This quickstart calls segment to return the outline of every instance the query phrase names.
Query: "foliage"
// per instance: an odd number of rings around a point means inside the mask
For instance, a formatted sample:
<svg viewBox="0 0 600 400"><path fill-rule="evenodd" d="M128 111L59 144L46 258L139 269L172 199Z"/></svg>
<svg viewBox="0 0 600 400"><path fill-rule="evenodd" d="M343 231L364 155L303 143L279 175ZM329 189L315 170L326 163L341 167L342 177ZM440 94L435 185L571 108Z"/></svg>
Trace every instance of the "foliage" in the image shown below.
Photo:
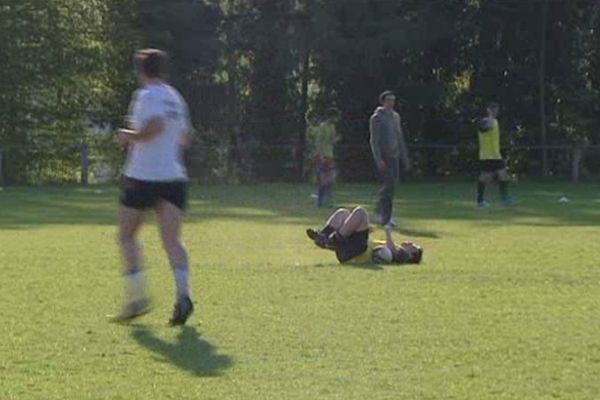
<svg viewBox="0 0 600 400"><path fill-rule="evenodd" d="M76 148L89 123L114 128L120 124L135 83L131 69L131 55L137 47L164 47L173 57L173 82L189 101L200 142L214 142L211 136L220 136L219 143L228 147L226 156L208 157L218 164L205 166L209 170L229 171L241 137L252 137L259 147L253 152L254 178L274 180L295 178L307 151L304 114L308 108L320 113L335 106L340 112L338 162L344 180L372 179L375 174L368 148L368 117L377 104L377 95L386 88L398 91L404 129L412 144L475 145L473 121L483 103L493 100L502 104L501 123L506 152L516 165L540 164L539 155L523 157L513 147L542 144L542 127L546 127L548 145L598 145L600 88L600 3L584 0L565 1L475 0L394 1L346 0L180 0L66 1L6 0L0 8L0 37L5 44L0 51L2 93L0 97L0 145L21 145L34 150L14 161L12 181L27 181L36 171L26 160L34 160L42 146L52 146L57 158L74 167L75 153L63 154L65 144ZM425 175L447 174L448 154L419 151L415 171ZM454 165L469 165L474 153L461 151ZM545 106L545 115L540 115L540 104Z"/></svg>

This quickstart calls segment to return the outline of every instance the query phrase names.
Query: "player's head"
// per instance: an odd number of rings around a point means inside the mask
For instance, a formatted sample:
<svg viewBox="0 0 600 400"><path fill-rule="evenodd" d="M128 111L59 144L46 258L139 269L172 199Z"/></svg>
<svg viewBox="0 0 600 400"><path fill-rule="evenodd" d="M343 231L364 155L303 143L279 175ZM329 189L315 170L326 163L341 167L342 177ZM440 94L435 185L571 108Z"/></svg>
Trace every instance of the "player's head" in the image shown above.
<svg viewBox="0 0 600 400"><path fill-rule="evenodd" d="M326 110L325 115L325 119L328 121L333 122L337 122L340 118L340 111L335 107L331 107Z"/></svg>
<svg viewBox="0 0 600 400"><path fill-rule="evenodd" d="M308 124L311 125L316 125L320 122L320 118L317 112L313 109L309 109L306 113L305 117Z"/></svg>
<svg viewBox="0 0 600 400"><path fill-rule="evenodd" d="M495 118L499 115L500 109L500 105L495 102L491 102L486 105L486 110L487 116L494 118Z"/></svg>
<svg viewBox="0 0 600 400"><path fill-rule="evenodd" d="M400 246L398 250L400 253L404 253L404 262L411 264L418 264L422 261L423 253L423 248L410 241L404 241Z"/></svg>
<svg viewBox="0 0 600 400"><path fill-rule="evenodd" d="M394 108L396 101L396 97L394 92L388 90L380 94L379 99L381 106L387 109L391 109Z"/></svg>
<svg viewBox="0 0 600 400"><path fill-rule="evenodd" d="M134 56L134 65L137 76L143 82L154 79L167 80L169 73L170 61L167 53L161 50L155 49L144 49L136 52Z"/></svg>

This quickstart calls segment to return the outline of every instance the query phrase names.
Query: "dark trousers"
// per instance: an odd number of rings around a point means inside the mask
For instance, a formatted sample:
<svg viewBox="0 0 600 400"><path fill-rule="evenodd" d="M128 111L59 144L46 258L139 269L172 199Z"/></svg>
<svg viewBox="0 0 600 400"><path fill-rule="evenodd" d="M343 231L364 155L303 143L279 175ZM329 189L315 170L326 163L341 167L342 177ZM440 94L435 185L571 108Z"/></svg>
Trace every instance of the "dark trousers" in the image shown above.
<svg viewBox="0 0 600 400"><path fill-rule="evenodd" d="M380 215L382 224L385 225L391 220L392 214L395 186L399 179L399 158L391 158L389 159L385 159L386 169L380 172L381 177L383 182L383 186L379 192L376 207L376 213Z"/></svg>

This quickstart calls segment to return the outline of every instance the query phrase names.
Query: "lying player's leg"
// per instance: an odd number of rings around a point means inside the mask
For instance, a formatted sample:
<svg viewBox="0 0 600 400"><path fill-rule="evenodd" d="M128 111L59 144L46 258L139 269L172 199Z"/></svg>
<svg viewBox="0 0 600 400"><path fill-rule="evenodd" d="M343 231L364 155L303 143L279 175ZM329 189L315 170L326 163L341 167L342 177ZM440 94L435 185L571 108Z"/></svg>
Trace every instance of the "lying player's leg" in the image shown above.
<svg viewBox="0 0 600 400"><path fill-rule="evenodd" d="M342 236L349 236L353 233L362 231L369 230L369 216L367 211L362 207L356 207L345 219L342 226L336 231Z"/></svg>
<svg viewBox="0 0 600 400"><path fill-rule="evenodd" d="M330 215L324 226L318 230L310 228L306 231L308 237L315 242L318 246L323 248L327 248L326 243L329 236L341 228L345 221L350 215L351 213L348 209L340 208Z"/></svg>
<svg viewBox="0 0 600 400"><path fill-rule="evenodd" d="M150 303L147 293L146 286L146 279L143 273L141 262L141 248L136 237L139 230L143 222L144 215L142 210L121 206L119 213L119 229L118 240L125 264L124 273L126 296L125 305L121 313L114 319L118 321L125 321L130 320L149 311Z"/></svg>
<svg viewBox="0 0 600 400"><path fill-rule="evenodd" d="M342 226L331 236L329 240L331 244L335 249L337 258L340 263L344 263L352 260L366 253L369 247L369 216L366 210L361 207L356 207L345 220Z"/></svg>
<svg viewBox="0 0 600 400"><path fill-rule="evenodd" d="M163 246L167 254L173 271L176 288L176 300L173 315L170 321L170 325L179 325L184 324L193 311L193 304L190 298L189 287L189 268L188 255L181 239L181 228L183 216L183 210L170 202L162 200L156 208L160 228L160 232Z"/></svg>

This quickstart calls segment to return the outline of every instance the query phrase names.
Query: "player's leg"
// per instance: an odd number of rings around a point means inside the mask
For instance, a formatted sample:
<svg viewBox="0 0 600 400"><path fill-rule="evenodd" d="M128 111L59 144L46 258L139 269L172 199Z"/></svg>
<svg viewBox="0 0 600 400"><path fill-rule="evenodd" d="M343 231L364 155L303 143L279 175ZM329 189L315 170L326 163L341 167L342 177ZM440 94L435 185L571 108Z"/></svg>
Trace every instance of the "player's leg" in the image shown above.
<svg viewBox="0 0 600 400"><path fill-rule="evenodd" d="M356 232L361 232L369 230L369 216L367 211L362 207L356 207L347 217L344 221L342 225L337 231L341 237L347 237Z"/></svg>
<svg viewBox="0 0 600 400"><path fill-rule="evenodd" d="M395 190L395 186L399 178L399 161L396 159L386 160L386 170L382 173L383 185L379 193L379 199L376 208L376 212L378 215L379 222L383 225L387 224L392 220L393 201Z"/></svg>
<svg viewBox="0 0 600 400"><path fill-rule="evenodd" d="M345 220L349 217L351 213L348 209L341 208L332 213L328 219L325 224L321 229L317 230L309 228L306 232L309 238L315 242L319 247L327 248L326 243L330 235L340 229L344 223Z"/></svg>
<svg viewBox="0 0 600 400"><path fill-rule="evenodd" d="M502 201L505 206L512 206L515 204L514 200L509 197L508 190L508 185L510 181L510 176L506 168L499 169L496 174L496 177L498 181L499 189Z"/></svg>
<svg viewBox="0 0 600 400"><path fill-rule="evenodd" d="M345 220L342 226L329 239L333 248L335 249L337 258L340 263L344 263L353 259L364 253L368 250L369 228L369 217L367 211L361 207L356 207Z"/></svg>
<svg viewBox="0 0 600 400"><path fill-rule="evenodd" d="M163 199L156 208L161 238L165 250L167 254L174 276L176 291L176 301L173 316L169 322L173 325L177 325L184 324L193 310L193 303L191 302L189 290L189 264L187 251L184 246L181 239L181 228L183 216L183 210L177 206Z"/></svg>
<svg viewBox="0 0 600 400"><path fill-rule="evenodd" d="M137 240L137 234L143 222L144 214L142 210L121 206L119 212L119 226L118 241L124 261L124 274L126 296L125 305L122 311L115 319L121 321L129 320L143 314L148 311L150 304L146 288L146 281L141 264L141 247Z"/></svg>
<svg viewBox="0 0 600 400"><path fill-rule="evenodd" d="M335 180L336 171L335 170L335 162L331 159L327 159L325 163L323 175L322 180L323 178L323 204L327 206L331 206L333 201L332 195L332 191Z"/></svg>
<svg viewBox="0 0 600 400"><path fill-rule="evenodd" d="M317 182L318 186L317 191L317 203L318 207L324 206L326 201L326 175L324 162L321 158L317 163Z"/></svg>
<svg viewBox="0 0 600 400"><path fill-rule="evenodd" d="M478 179L477 190L477 206L480 208L485 208L489 207L489 203L486 202L485 197L485 192L486 186L493 181L493 175L489 172L482 170L480 174Z"/></svg>

